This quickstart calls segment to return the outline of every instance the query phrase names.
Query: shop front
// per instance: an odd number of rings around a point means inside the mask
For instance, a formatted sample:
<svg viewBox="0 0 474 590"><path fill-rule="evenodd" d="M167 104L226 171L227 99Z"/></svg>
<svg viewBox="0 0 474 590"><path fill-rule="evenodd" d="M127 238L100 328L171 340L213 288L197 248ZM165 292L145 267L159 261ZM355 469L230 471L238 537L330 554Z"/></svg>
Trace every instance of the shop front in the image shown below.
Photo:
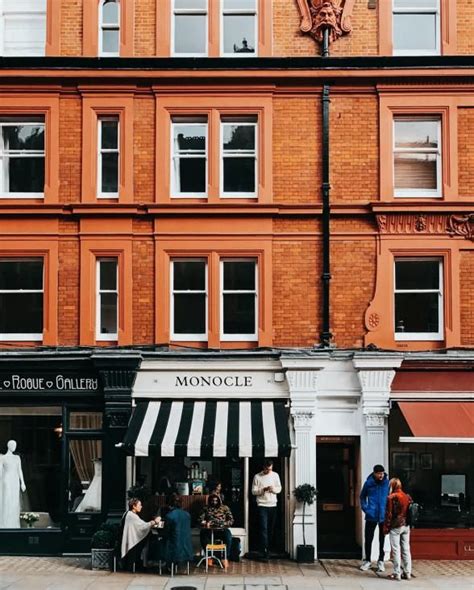
<svg viewBox="0 0 474 590"><path fill-rule="evenodd" d="M90 551L90 538L101 522L110 516L111 508L116 500L105 476L117 469L115 448L112 454L110 420L107 420L103 368L98 368L92 354L83 352L62 354L45 352L40 355L24 353L5 353L0 355L0 544L2 554L48 554L81 553ZM122 507L126 483L124 476L120 500Z"/></svg>
<svg viewBox="0 0 474 590"><path fill-rule="evenodd" d="M401 479L405 488L421 506L420 517L412 536L412 550L415 557L429 559L474 559L474 409L472 367L470 362L444 369L405 362L394 381L392 391L392 405L389 421L390 445L390 474Z"/></svg>
<svg viewBox="0 0 474 590"><path fill-rule="evenodd" d="M190 511L197 549L198 539L199 515L212 491L220 484L225 504L229 506L234 518L232 534L240 539L243 552L259 550L255 500L251 493L252 477L261 470L263 458L272 458L282 481L283 491L279 496L277 526L271 551L283 555L289 552L287 506L289 458L291 450L287 385L278 360L266 357L238 360L216 356L212 358L143 359L133 391L134 411L123 444L125 451L132 457L130 482L148 489L149 496L145 509L155 513L165 506L167 493L177 491L181 494L184 508Z"/></svg>

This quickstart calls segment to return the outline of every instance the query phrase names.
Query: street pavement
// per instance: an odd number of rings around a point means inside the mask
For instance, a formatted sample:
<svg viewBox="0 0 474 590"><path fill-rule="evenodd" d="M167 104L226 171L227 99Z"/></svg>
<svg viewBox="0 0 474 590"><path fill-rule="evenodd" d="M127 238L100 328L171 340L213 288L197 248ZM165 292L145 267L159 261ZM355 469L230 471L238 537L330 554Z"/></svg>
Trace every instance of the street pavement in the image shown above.
<svg viewBox="0 0 474 590"><path fill-rule="evenodd" d="M372 590L396 588L403 590L474 590L474 561L414 561L413 580L397 582L386 579L391 572L391 565L387 563L387 573L378 575L375 571L363 572L358 571L359 562L354 560L324 560L312 565L299 565L294 562L285 560L272 560L268 564L245 560L240 563L232 563L226 572L212 567L207 576L204 570L191 569L191 576L179 574L172 578L166 575L159 576L156 571L137 573L90 571L90 559L73 557L6 557L0 557L0 590L185 590Z"/></svg>

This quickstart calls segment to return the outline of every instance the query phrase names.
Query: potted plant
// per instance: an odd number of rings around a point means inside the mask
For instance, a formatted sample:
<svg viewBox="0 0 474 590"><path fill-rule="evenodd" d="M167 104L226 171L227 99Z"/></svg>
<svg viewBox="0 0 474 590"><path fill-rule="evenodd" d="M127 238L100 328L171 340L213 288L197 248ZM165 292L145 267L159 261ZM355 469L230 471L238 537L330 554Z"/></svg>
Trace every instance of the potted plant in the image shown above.
<svg viewBox="0 0 474 590"><path fill-rule="evenodd" d="M110 570L115 549L117 535L112 528L104 524L99 530L94 533L91 540L91 565L93 570Z"/></svg>
<svg viewBox="0 0 474 590"><path fill-rule="evenodd" d="M303 544L297 545L297 551L296 560L300 563L314 563L314 545L306 545L305 530L305 511L306 505L310 505L314 503L318 493L315 487L309 484L303 484L298 486L293 490L293 494L297 502L303 503L302 523L303 539Z"/></svg>
<svg viewBox="0 0 474 590"><path fill-rule="evenodd" d="M38 513L30 512L25 512L20 514L20 519L24 522L25 522L28 528L33 528L35 523L40 520L40 516Z"/></svg>

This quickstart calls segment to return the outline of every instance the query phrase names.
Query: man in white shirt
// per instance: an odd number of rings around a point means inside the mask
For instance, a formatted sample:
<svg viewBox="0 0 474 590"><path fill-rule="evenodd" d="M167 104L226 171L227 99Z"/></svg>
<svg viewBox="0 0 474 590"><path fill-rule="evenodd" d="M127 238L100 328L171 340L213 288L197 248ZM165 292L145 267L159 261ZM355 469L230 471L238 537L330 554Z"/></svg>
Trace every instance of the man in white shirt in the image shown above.
<svg viewBox="0 0 474 590"><path fill-rule="evenodd" d="M273 461L267 458L263 463L262 471L254 476L252 487L252 493L256 498L260 532L260 541L263 558L267 560L270 542L272 537L277 511L277 496L282 490L280 479L277 473L273 472Z"/></svg>

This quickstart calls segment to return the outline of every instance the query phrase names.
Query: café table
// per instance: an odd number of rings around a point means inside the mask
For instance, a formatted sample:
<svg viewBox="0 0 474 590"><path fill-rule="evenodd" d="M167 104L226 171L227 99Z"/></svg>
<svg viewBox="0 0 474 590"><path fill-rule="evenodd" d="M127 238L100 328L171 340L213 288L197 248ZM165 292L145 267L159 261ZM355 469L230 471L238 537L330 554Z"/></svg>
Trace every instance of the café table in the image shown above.
<svg viewBox="0 0 474 590"><path fill-rule="evenodd" d="M215 560L217 562L221 569L224 569L224 565L222 563L221 559L215 555L213 550L210 551L212 552L208 555L206 550L204 555L197 564L196 567L200 567L203 562L206 563L206 570L207 568L207 559ZM211 539L209 544L214 547L215 541L215 533L223 531L225 529L222 527L202 527L202 529L210 531L211 535Z"/></svg>

